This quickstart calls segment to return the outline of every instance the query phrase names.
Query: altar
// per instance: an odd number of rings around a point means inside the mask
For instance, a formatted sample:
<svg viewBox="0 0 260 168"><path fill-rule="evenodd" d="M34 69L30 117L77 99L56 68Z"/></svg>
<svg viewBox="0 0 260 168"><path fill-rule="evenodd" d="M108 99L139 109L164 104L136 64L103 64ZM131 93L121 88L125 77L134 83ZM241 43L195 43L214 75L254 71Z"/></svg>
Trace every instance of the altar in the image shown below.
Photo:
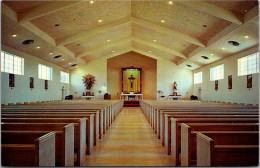
<svg viewBox="0 0 260 168"><path fill-rule="evenodd" d="M122 93L120 97L121 100L133 100L134 101L143 100L143 94L126 94Z"/></svg>

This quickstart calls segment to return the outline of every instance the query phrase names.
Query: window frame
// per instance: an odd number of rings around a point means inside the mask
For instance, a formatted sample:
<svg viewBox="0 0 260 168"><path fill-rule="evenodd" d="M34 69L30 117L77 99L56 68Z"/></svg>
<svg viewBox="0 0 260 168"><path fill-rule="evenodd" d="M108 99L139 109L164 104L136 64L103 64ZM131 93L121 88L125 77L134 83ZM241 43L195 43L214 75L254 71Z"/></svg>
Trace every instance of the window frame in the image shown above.
<svg viewBox="0 0 260 168"><path fill-rule="evenodd" d="M52 67L39 63L38 64L38 77L39 79L48 80L52 80L52 78L53 74L52 76L53 70L52 72ZM45 75L43 74L44 72L42 71L45 71L46 74Z"/></svg>
<svg viewBox="0 0 260 168"><path fill-rule="evenodd" d="M224 64L221 64L210 68L210 81L214 81L224 79L224 67L225 69Z"/></svg>
<svg viewBox="0 0 260 168"><path fill-rule="evenodd" d="M255 53L242 57L238 58L237 61L237 76L241 76L248 75L252 74L259 73L259 52L255 52ZM254 59L250 59L254 56L256 57ZM255 67L252 66L255 65ZM240 64L245 64L243 65Z"/></svg>
<svg viewBox="0 0 260 168"><path fill-rule="evenodd" d="M19 75L24 75L24 58L8 52L2 50L1 53L1 72L9 73Z"/></svg>
<svg viewBox="0 0 260 168"><path fill-rule="evenodd" d="M60 82L63 83L69 84L69 73L64 71L60 71ZM63 76L65 77L63 79ZM62 80L64 79L65 79L66 80ZM63 75L61 74L65 74Z"/></svg>
<svg viewBox="0 0 260 168"><path fill-rule="evenodd" d="M194 73L194 84L199 84L203 82L203 75L201 70L200 72ZM199 77L196 77L196 75L199 75ZM200 76L200 74L201 74L201 75Z"/></svg>

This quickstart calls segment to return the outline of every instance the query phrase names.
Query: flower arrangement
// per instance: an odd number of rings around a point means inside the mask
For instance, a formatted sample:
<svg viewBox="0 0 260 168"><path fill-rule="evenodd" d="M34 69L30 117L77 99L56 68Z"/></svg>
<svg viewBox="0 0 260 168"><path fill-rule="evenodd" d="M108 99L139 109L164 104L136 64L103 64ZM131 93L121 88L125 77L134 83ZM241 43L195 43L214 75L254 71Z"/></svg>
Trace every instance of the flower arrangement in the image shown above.
<svg viewBox="0 0 260 168"><path fill-rule="evenodd" d="M95 76L91 75L92 74L88 74L82 77L84 78L82 80L84 84L85 85L87 90L90 90L93 85L94 85L96 80L95 81Z"/></svg>

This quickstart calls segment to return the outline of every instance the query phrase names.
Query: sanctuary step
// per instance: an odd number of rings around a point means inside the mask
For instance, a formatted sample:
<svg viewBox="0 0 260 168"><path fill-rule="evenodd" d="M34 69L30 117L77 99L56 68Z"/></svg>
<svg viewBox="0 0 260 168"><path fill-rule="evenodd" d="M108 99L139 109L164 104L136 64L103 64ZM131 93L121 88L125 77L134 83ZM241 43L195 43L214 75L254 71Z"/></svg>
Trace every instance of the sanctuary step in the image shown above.
<svg viewBox="0 0 260 168"><path fill-rule="evenodd" d="M124 101L124 107L140 107L139 102L140 101Z"/></svg>

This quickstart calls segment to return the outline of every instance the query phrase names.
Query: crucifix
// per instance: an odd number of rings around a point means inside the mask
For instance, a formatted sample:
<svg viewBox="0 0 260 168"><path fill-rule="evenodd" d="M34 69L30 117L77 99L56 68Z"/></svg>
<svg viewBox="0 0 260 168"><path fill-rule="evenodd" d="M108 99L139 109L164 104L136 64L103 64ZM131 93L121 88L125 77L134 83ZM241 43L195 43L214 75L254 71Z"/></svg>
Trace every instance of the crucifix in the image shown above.
<svg viewBox="0 0 260 168"><path fill-rule="evenodd" d="M131 77L127 78L130 80L131 84L131 88L133 88L133 80L135 80L135 76L134 78L132 74Z"/></svg>

